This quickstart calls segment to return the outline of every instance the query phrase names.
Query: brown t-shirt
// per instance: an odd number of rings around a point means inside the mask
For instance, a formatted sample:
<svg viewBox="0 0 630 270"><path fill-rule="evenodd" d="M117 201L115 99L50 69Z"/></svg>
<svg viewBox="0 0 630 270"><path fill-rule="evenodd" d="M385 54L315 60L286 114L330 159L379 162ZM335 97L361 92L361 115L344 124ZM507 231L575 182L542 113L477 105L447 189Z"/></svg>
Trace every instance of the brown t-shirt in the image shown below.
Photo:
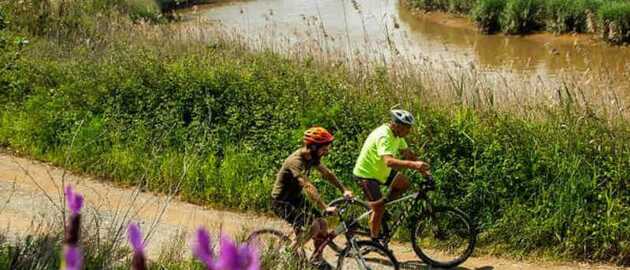
<svg viewBox="0 0 630 270"><path fill-rule="evenodd" d="M305 159L303 149L298 149L286 159L277 175L277 178L274 184L272 192L272 199L282 201L293 203L303 199L302 190L298 180L299 177L308 176L312 167L319 166L320 162L319 158L315 158L308 160Z"/></svg>

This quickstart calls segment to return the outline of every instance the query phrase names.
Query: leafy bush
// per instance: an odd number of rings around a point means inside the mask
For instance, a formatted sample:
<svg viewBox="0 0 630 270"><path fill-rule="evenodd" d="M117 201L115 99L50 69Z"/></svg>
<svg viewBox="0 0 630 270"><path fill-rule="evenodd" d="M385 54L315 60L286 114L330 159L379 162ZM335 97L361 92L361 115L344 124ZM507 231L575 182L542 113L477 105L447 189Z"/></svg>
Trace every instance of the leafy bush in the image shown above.
<svg viewBox="0 0 630 270"><path fill-rule="evenodd" d="M626 1L611 1L602 5L602 6L598 12L598 18L601 30L602 37L606 40L612 43L617 44L628 42L630 42L630 2Z"/></svg>
<svg viewBox="0 0 630 270"><path fill-rule="evenodd" d="M545 3L545 9L546 27L548 31L556 33L577 32L587 32L587 14L597 12L599 1L591 0L547 0Z"/></svg>
<svg viewBox="0 0 630 270"><path fill-rule="evenodd" d="M417 8L428 10L434 10L447 11L459 13L466 13L470 11L474 5L476 1L466 0L411 0L412 5Z"/></svg>
<svg viewBox="0 0 630 270"><path fill-rule="evenodd" d="M503 31L509 34L520 34L532 32L540 29L542 25L542 20L544 12L543 0L507 0L501 19L501 23Z"/></svg>
<svg viewBox="0 0 630 270"><path fill-rule="evenodd" d="M415 7L427 10L441 10L445 11L448 10L450 3L451 0L411 0L412 5Z"/></svg>
<svg viewBox="0 0 630 270"><path fill-rule="evenodd" d="M469 13L471 11L478 1L479 0L450 0L449 3L448 10L454 12L465 14Z"/></svg>
<svg viewBox="0 0 630 270"><path fill-rule="evenodd" d="M473 19L481 30L486 33L493 33L501 29L500 22L500 18L504 8L506 0L479 0L472 11L472 17Z"/></svg>

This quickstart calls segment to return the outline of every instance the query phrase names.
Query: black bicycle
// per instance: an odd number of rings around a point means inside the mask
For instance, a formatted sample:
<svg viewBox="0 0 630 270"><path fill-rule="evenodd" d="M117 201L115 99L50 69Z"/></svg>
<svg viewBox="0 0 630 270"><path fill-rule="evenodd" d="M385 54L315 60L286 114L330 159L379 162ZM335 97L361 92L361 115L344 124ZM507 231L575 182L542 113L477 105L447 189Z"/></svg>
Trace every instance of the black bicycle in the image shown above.
<svg viewBox="0 0 630 270"><path fill-rule="evenodd" d="M263 229L257 230L251 233L246 240L248 244L256 246L261 256L261 260L277 265L277 262L284 259L283 257L291 257L299 267L304 263L309 264L313 264L319 256L323 254L326 259L324 251L325 247L330 247L334 254L327 257L336 257L337 261L337 265L336 269L354 269L369 270L386 269L399 270L399 264L391 251L380 244L370 240L360 240L355 236L355 232L358 227L358 220L348 219L344 212L346 209L350 209L349 204L354 202L352 200L344 199L337 202L340 207L337 212L339 218L339 222L334 231L329 233L324 242L313 251L306 251L303 245L295 250L291 247L292 242L288 234L276 229ZM344 235L345 245L342 249L335 241L340 235Z"/></svg>
<svg viewBox="0 0 630 270"><path fill-rule="evenodd" d="M431 177L419 185L419 191L386 203L384 216L381 227L381 242L386 248L399 226L404 225L408 228L413 249L417 256L430 266L446 268L454 267L464 262L473 252L476 240L476 230L468 216L462 211L456 208L445 206L435 206L427 193L436 189ZM369 237L370 233L368 225L368 219L372 211L366 202L354 199L349 205L343 197L332 201L329 205L337 207L347 207L344 212L346 219L354 219L359 221L354 232L358 235ZM395 206L400 206L393 216L390 210Z"/></svg>

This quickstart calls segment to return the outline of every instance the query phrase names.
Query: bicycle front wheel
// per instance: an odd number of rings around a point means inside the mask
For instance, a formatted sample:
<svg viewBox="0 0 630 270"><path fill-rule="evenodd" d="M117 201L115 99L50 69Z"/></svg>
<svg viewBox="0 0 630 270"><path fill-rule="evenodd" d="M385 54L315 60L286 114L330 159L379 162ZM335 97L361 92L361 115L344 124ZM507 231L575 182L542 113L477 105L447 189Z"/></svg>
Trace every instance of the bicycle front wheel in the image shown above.
<svg viewBox="0 0 630 270"><path fill-rule="evenodd" d="M272 229L263 229L252 232L249 236L246 241L248 245L255 247L259 254L261 265L261 269L282 269L275 266L286 264L291 264L293 263L288 261L295 257L290 249L291 241L289 237L280 231Z"/></svg>
<svg viewBox="0 0 630 270"><path fill-rule="evenodd" d="M387 249L382 246L371 241L357 241L353 244L349 242L338 258L337 266L337 270L345 269L376 270L399 270L399 264L393 254Z"/></svg>
<svg viewBox="0 0 630 270"><path fill-rule="evenodd" d="M426 263L435 267L450 268L458 265L465 261L473 252L476 240L476 234L471 222L467 215L460 210L446 207L447 208L437 208L431 214L425 215L424 219L417 222L412 231L412 243L415 253Z"/></svg>

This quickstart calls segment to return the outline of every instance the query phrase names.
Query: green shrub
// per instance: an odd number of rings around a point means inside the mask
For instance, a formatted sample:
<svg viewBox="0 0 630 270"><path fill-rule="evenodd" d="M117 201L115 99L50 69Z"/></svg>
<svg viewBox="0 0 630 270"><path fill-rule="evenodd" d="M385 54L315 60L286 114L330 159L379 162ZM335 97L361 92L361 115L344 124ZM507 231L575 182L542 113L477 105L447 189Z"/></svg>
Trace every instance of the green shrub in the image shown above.
<svg viewBox="0 0 630 270"><path fill-rule="evenodd" d="M503 31L509 34L523 34L538 30L541 28L543 19L544 11L543 0L507 0L503 13L500 20Z"/></svg>
<svg viewBox="0 0 630 270"><path fill-rule="evenodd" d="M410 1L414 7L422 9L429 11L433 10L446 11L458 13L466 13L470 11L474 5L476 1L472 0L410 0Z"/></svg>
<svg viewBox="0 0 630 270"><path fill-rule="evenodd" d="M433 10L440 10L445 11L449 8L451 0L410 0L412 4L414 7L430 11Z"/></svg>
<svg viewBox="0 0 630 270"><path fill-rule="evenodd" d="M615 44L619 44L627 42L630 42L630 2L624 1L611 1L602 5L598 12L598 19L600 26L602 37L607 41Z"/></svg>
<svg viewBox="0 0 630 270"><path fill-rule="evenodd" d="M587 14L596 12L598 7L599 1L591 0L547 0L545 3L545 22L547 30L555 33L578 32L587 32Z"/></svg>
<svg viewBox="0 0 630 270"><path fill-rule="evenodd" d="M463 14L467 14L471 11L478 1L479 0L450 0L449 3L448 9L449 11Z"/></svg>
<svg viewBox="0 0 630 270"><path fill-rule="evenodd" d="M500 18L504 8L506 0L479 0L472 11L472 17L475 22L480 29L485 33L493 33L500 30Z"/></svg>

